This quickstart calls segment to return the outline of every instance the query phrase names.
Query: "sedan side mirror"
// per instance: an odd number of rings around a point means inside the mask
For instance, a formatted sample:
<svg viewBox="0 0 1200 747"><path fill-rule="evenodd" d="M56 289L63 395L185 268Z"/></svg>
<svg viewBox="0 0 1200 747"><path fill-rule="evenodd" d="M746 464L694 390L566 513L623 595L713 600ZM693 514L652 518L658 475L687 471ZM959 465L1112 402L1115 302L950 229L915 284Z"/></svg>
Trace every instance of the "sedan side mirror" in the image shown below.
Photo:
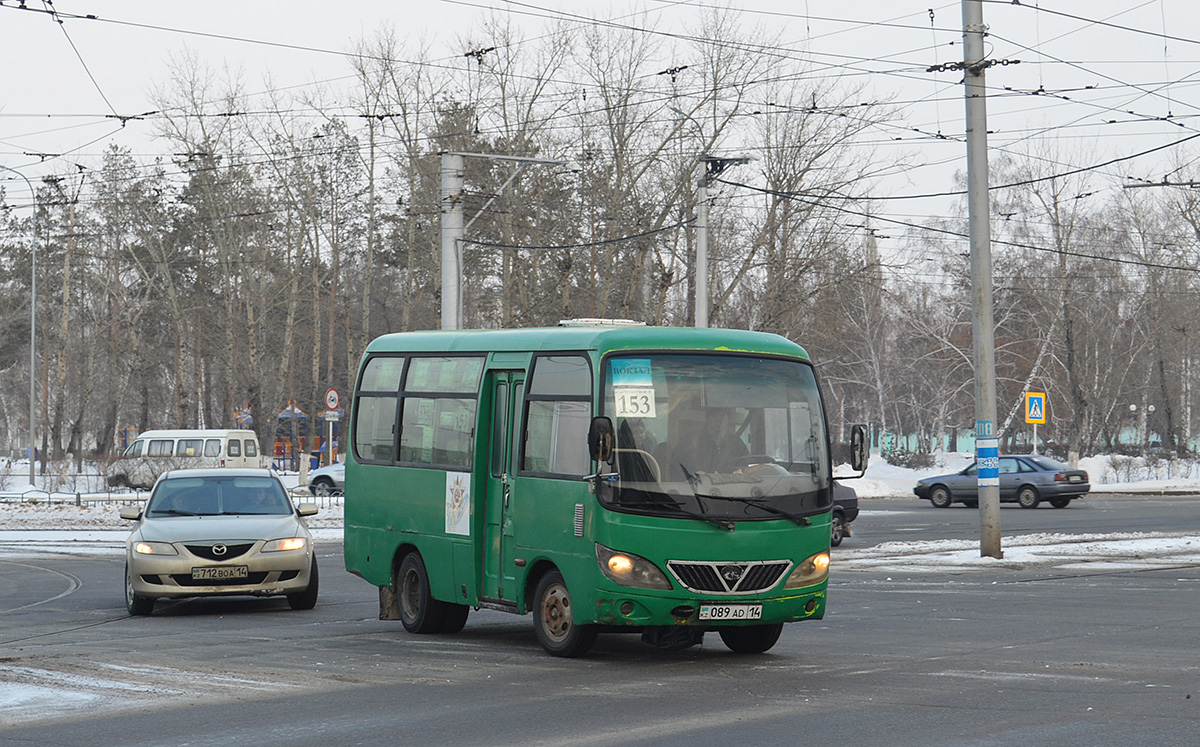
<svg viewBox="0 0 1200 747"><path fill-rule="evenodd" d="M317 505L313 503L302 503L297 506L297 513L302 517L316 515L319 509Z"/></svg>
<svg viewBox="0 0 1200 747"><path fill-rule="evenodd" d="M611 463L613 458L614 438L614 430L612 422L607 416L597 416L591 422L588 435L588 446L591 459L598 462Z"/></svg>
<svg viewBox="0 0 1200 747"><path fill-rule="evenodd" d="M126 520L135 521L141 518L142 512L141 508L137 506L125 506L120 509L119 514L121 518Z"/></svg>

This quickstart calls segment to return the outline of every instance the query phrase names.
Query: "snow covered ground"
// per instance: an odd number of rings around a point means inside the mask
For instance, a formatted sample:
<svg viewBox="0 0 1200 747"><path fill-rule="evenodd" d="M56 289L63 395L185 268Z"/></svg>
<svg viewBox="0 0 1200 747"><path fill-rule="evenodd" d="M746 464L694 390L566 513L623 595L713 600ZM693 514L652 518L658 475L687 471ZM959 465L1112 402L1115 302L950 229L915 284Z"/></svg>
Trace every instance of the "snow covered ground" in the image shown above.
<svg viewBox="0 0 1200 747"><path fill-rule="evenodd" d="M964 570L987 568L1070 567L1087 562L1090 569L1167 567L1200 562L1200 537L1170 533L1093 535L1035 534L1003 537L1004 559L980 558L977 541L947 540L916 542L889 542L868 548L854 548L852 543L837 549L835 560L838 569L929 571L945 571L948 567ZM8 471L7 489L0 491L0 558L49 552L74 554L121 553L131 523L119 518L118 510L130 501L94 501L87 497L76 507L73 492L53 494L31 490L27 481L12 477L23 473L18 462ZM1200 469L1193 463L1102 457L1081 460L1080 466L1089 471L1093 492L1200 493ZM913 497L912 487L919 478L958 470L970 463L972 454L945 454L933 469L913 470L892 465L875 456L864 478L847 482L855 488L862 500L860 522L870 520L872 498ZM343 514L340 500L323 506L319 514L308 521L318 541L340 540ZM283 474L285 485L297 486L298 474ZM306 493L299 490L296 501L305 500ZM849 473L844 466L837 473ZM12 482L22 483L14 490Z"/></svg>

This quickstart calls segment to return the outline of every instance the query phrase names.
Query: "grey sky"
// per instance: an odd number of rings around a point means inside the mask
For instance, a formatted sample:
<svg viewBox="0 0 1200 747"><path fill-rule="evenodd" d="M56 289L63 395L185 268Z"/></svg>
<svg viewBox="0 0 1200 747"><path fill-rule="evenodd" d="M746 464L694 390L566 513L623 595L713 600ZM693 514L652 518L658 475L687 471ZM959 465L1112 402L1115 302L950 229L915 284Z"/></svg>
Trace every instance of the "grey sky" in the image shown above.
<svg viewBox="0 0 1200 747"><path fill-rule="evenodd" d="M25 0L29 10L18 9L19 0L0 0L0 162L32 178L93 163L109 143L120 143L149 158L151 123L132 119L123 128L118 118L152 110L148 91L166 79L166 60L188 48L211 67L242 70L249 91L308 86L319 80L336 87L351 69L337 53L388 23L404 38L429 40L435 59L462 60L461 39L490 8L508 15L532 37L548 15L564 14L575 24L583 13L625 17L630 25L645 25L645 17L629 17L626 3L602 14L595 4L546 0L528 4L501 0L400 2L353 0L338 3L212 0L188 4L155 0ZM1162 150L1100 169L1097 173L1159 180L1200 152L1196 144L1168 145L1199 132L1200 16L1188 0L1025 0L1017 6L1006 0L984 3L984 17L990 29L989 58L1012 63L989 69L989 126L994 159L1006 153L1039 153L1058 171L1085 168L1161 146ZM814 68L865 85L863 100L893 100L900 116L876 129L864 146L907 156L912 167L881 179L877 194L899 196L951 190L954 172L964 168L963 107L958 71L927 72L927 67L961 60L961 3L921 3L890 0L748 0L730 3L748 24L760 24L779 34L781 45L810 60ZM646 0L634 7L648 11L658 29L675 33L695 29L703 2ZM948 210L948 198L889 200L881 204L880 217L913 222ZM17 203L27 191L23 183L0 171L0 182ZM62 24L42 11L49 7L61 14ZM1101 198L1115 187L1099 182ZM666 58L655 65L687 64ZM52 159L30 154L65 154ZM94 14L98 20L70 16Z"/></svg>

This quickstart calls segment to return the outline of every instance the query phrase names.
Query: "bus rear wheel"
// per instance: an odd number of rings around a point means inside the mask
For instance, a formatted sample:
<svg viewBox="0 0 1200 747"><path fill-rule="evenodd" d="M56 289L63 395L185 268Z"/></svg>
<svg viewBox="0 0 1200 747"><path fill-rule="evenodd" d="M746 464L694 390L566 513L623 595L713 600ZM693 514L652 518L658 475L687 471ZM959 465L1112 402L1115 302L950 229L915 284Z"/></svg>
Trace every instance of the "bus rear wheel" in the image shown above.
<svg viewBox="0 0 1200 747"><path fill-rule="evenodd" d="M597 634L595 627L590 625L578 625L574 624L570 595L560 571L554 570L542 576L536 588L533 612L535 632L539 642L550 655L569 658L585 655L595 641Z"/></svg>
<svg viewBox="0 0 1200 747"><path fill-rule="evenodd" d="M774 646L782 633L783 623L763 625L719 628L718 632L722 640L729 649L737 653L755 654L765 652Z"/></svg>
<svg viewBox="0 0 1200 747"><path fill-rule="evenodd" d="M397 569L394 582L397 594L401 621L407 631L414 633L430 633L440 631L445 615L445 605L432 597L425 565L419 554L413 551L404 557Z"/></svg>

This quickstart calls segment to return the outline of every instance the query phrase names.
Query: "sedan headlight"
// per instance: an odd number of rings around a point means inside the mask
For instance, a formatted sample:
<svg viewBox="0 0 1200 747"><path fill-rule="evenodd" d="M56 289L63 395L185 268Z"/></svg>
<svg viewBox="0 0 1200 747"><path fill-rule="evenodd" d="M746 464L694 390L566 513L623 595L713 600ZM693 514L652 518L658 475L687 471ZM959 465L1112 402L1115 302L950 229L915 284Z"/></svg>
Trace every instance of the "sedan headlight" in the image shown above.
<svg viewBox="0 0 1200 747"><path fill-rule="evenodd" d="M785 583L784 588L790 589L813 585L822 581L827 577L830 560L828 551L823 551L807 558L796 566Z"/></svg>
<svg viewBox="0 0 1200 747"><path fill-rule="evenodd" d="M154 542L140 541L134 544L134 551L139 554L172 555L179 554L172 544L164 542Z"/></svg>
<svg viewBox="0 0 1200 747"><path fill-rule="evenodd" d="M597 543L596 550L598 564L606 577L621 585L639 588L669 590L673 587L664 574L651 562L634 554L615 551Z"/></svg>
<svg viewBox="0 0 1200 747"><path fill-rule="evenodd" d="M303 549L306 545L306 540L302 537L293 537L289 538L272 540L265 543L261 551L266 552L291 551Z"/></svg>

